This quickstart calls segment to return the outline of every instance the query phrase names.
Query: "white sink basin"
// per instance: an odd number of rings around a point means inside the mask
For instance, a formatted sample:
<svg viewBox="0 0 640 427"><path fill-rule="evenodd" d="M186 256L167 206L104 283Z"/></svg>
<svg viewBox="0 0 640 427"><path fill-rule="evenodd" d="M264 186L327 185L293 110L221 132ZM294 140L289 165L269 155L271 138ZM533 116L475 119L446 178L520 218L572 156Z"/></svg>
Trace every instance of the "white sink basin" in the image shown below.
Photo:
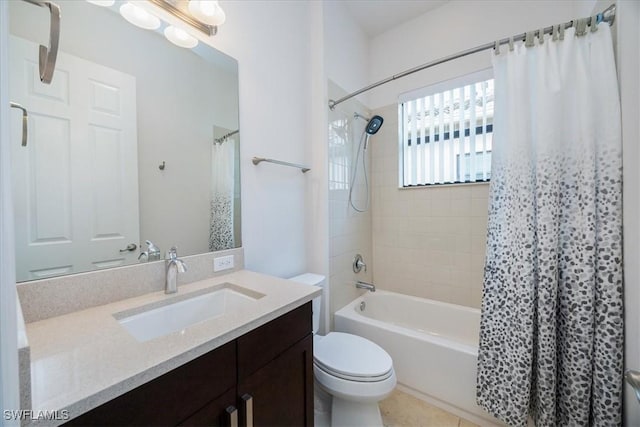
<svg viewBox="0 0 640 427"><path fill-rule="evenodd" d="M115 319L134 337L141 342L182 330L197 323L231 314L238 310L254 305L258 299L265 295L236 285L226 283L218 286L189 294L179 295L173 298L169 302L163 301L123 312L114 314Z"/></svg>

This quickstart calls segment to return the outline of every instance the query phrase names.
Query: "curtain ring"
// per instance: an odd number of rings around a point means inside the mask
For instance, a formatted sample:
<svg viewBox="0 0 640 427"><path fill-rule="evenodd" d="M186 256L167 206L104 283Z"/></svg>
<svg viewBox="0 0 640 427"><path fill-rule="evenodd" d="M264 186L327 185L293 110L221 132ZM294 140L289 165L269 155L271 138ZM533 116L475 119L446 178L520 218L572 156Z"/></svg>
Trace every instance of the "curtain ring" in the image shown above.
<svg viewBox="0 0 640 427"><path fill-rule="evenodd" d="M509 51L514 51L514 42L513 37L509 37L508 43L509 47Z"/></svg>
<svg viewBox="0 0 640 427"><path fill-rule="evenodd" d="M553 26L552 27L552 41L557 41L558 39L558 27L560 27L555 25Z"/></svg>
<svg viewBox="0 0 640 427"><path fill-rule="evenodd" d="M596 32L598 28L597 26L598 24L598 19L597 15L595 15L591 17L590 26L591 32Z"/></svg>
<svg viewBox="0 0 640 427"><path fill-rule="evenodd" d="M534 31L530 31L532 32L527 32L525 36L525 47L533 47L534 45Z"/></svg>
<svg viewBox="0 0 640 427"><path fill-rule="evenodd" d="M575 36L580 37L580 36L584 36L586 33L586 29L588 22L591 18L582 18L584 19L579 19L574 21L576 27Z"/></svg>
<svg viewBox="0 0 640 427"><path fill-rule="evenodd" d="M498 40L495 41L494 49L494 53L495 55L499 55L500 53L500 41Z"/></svg>
<svg viewBox="0 0 640 427"><path fill-rule="evenodd" d="M538 32L538 37L539 43L540 45L544 44L544 28L541 28Z"/></svg>
<svg viewBox="0 0 640 427"><path fill-rule="evenodd" d="M559 34L558 34L560 42L564 40L565 32L565 28L564 24L559 24L558 28L559 30Z"/></svg>

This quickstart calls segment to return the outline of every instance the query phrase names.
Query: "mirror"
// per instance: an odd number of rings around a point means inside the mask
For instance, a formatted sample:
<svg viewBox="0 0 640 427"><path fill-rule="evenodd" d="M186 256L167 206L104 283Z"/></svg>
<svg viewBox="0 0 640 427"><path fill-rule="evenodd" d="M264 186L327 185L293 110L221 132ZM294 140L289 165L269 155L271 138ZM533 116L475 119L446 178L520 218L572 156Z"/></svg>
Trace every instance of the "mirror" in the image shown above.
<svg viewBox="0 0 640 427"><path fill-rule="evenodd" d="M24 281L163 259L166 251L176 245L180 257L241 246L240 211L238 89L237 61L200 41L194 49L181 48L169 42L162 33L166 22L157 31L145 30L128 23L118 12L120 1L108 8L76 0L56 0L62 15L58 61L51 86L40 82L38 71L38 44L48 45L49 10L21 1L10 2L10 100L24 106L29 114L27 147L21 147L22 113L12 108L12 172L16 226L16 253L17 281ZM146 241L152 242L159 250L148 250ZM196 35L197 31L184 24L184 30Z"/></svg>

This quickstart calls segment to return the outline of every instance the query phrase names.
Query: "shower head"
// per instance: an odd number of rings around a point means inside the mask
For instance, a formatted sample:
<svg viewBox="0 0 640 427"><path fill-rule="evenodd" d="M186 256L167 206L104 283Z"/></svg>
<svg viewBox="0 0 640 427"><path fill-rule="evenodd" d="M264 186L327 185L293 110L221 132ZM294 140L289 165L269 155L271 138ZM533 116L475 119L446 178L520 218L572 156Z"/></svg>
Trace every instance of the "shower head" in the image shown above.
<svg viewBox="0 0 640 427"><path fill-rule="evenodd" d="M373 135L378 132L382 125L384 120L381 116L377 115L374 115L369 121L365 129L366 133L370 135Z"/></svg>

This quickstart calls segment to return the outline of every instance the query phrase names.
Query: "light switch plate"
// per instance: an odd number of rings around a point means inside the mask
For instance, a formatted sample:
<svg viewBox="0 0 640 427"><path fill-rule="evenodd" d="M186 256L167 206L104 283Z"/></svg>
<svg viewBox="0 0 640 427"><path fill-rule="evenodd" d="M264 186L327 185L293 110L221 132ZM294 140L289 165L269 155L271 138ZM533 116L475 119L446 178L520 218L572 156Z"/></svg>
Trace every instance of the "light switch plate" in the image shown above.
<svg viewBox="0 0 640 427"><path fill-rule="evenodd" d="M234 266L234 256L232 255L227 255L229 256L225 256L214 258L213 263L214 261L214 272L222 271L223 270L232 269Z"/></svg>

